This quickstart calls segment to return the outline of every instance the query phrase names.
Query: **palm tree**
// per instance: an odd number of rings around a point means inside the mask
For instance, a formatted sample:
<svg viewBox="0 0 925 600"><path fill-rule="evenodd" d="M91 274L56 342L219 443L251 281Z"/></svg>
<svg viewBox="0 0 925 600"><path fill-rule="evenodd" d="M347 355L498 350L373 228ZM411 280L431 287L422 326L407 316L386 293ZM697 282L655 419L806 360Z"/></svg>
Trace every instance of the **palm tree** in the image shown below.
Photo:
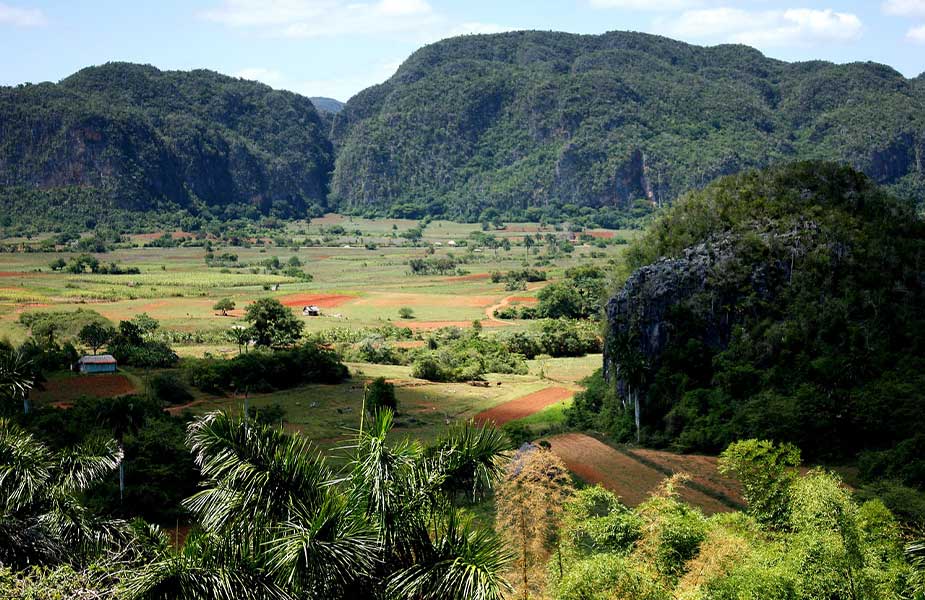
<svg viewBox="0 0 925 600"><path fill-rule="evenodd" d="M122 522L103 519L91 513L80 501L82 493L99 482L121 462L122 454L113 440L92 440L72 449L55 452L16 425L5 419L0 419L0 564L20 567L36 563L77 562L82 558L99 552L123 537L125 531Z"/></svg>
<svg viewBox="0 0 925 600"><path fill-rule="evenodd" d="M202 533L180 551L164 549L156 559L123 575L123 591L129 598L287 598L291 595L324 598L342 597L347 589L363 581L372 572L376 545L375 531L338 490L337 481L318 452L299 436L290 436L274 428L222 413L211 413L189 425L188 441L203 477L202 490L183 504L200 522Z"/></svg>
<svg viewBox="0 0 925 600"><path fill-rule="evenodd" d="M190 424L187 439L203 477L202 490L184 503L198 520L202 532L177 551L163 543L152 559L122 574L122 594L134 599L187 598L319 598L498 599L507 587L500 574L511 558L491 530L476 530L459 518L452 503L453 494L461 488L474 495L485 493L499 470L503 438L496 431L468 425L449 433L437 446L426 449L416 442L385 443L392 424L392 412L383 409L351 445L352 459L344 476L329 469L319 452L300 436L222 413L211 413Z"/></svg>
<svg viewBox="0 0 925 600"><path fill-rule="evenodd" d="M0 400L5 405L22 399L23 405L23 410L26 415L30 412L29 393L35 383L35 379L31 364L20 351L0 348Z"/></svg>
<svg viewBox="0 0 925 600"><path fill-rule="evenodd" d="M96 416L97 422L110 428L120 450L124 453L124 438L127 433L136 433L145 422L145 410L139 399L129 396L122 396L114 398L99 400L96 407ZM124 498L125 480L125 459L119 462L119 493L120 501Z"/></svg>
<svg viewBox="0 0 925 600"><path fill-rule="evenodd" d="M489 426L479 427L470 422L453 428L433 446L424 449L418 443L405 441L392 446L385 442L392 425L392 412L386 409L377 412L372 427L359 434L351 467L351 496L359 502L368 518L377 525L380 545L378 595L414 599L456 599L477 598L485 600L501 597L509 587L500 575L512 558L492 531L476 530L460 519L453 501L459 492L467 492L470 498L479 499L503 474L507 441L499 431Z"/></svg>

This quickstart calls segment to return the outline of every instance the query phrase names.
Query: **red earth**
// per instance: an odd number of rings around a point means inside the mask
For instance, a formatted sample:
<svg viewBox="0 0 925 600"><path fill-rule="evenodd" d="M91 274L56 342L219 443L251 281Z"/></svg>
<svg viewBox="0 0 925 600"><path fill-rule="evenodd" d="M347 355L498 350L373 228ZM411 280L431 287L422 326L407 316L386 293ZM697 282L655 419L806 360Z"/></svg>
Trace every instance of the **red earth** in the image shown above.
<svg viewBox="0 0 925 600"><path fill-rule="evenodd" d="M73 401L85 396L104 398L121 396L136 393L136 389L133 383L124 375L115 373L107 374L82 375L53 379L45 383L42 390L35 390L31 396L36 402L53 401L57 404L62 405L72 404Z"/></svg>
<svg viewBox="0 0 925 600"><path fill-rule="evenodd" d="M589 483L598 483L620 496L623 502L630 506L635 506L643 502L655 491L666 478L665 474L589 436L578 433L567 433L550 438L551 450L563 459L570 470ZM730 507L716 498L683 484L678 490L679 495L685 502L699 507L707 514L732 511Z"/></svg>
<svg viewBox="0 0 925 600"><path fill-rule="evenodd" d="M294 294L279 298L280 302L286 306L293 307L301 307L313 305L323 308L334 308L352 300L356 299L356 296L331 294Z"/></svg>
<svg viewBox="0 0 925 600"><path fill-rule="evenodd" d="M497 425L502 425L507 422L529 416L551 405L571 397L576 393L572 390L560 387L550 387L498 405L477 414L474 419L479 422L493 422Z"/></svg>
<svg viewBox="0 0 925 600"><path fill-rule="evenodd" d="M587 233L594 238L607 239L611 239L615 237L615 233L611 231L592 231Z"/></svg>

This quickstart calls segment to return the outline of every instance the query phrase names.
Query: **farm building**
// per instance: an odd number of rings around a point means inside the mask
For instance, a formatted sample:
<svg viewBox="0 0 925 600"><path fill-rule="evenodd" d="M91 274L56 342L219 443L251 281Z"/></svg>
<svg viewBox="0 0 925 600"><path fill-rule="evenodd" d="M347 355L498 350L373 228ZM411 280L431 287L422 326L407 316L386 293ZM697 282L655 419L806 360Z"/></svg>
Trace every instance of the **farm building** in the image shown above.
<svg viewBox="0 0 925 600"><path fill-rule="evenodd" d="M320 316L321 314L320 307L312 305L310 306L305 306L302 312L303 316Z"/></svg>
<svg viewBox="0 0 925 600"><path fill-rule="evenodd" d="M81 357L78 362L79 371L84 374L101 373L111 373L117 371L117 360L111 355L90 355Z"/></svg>

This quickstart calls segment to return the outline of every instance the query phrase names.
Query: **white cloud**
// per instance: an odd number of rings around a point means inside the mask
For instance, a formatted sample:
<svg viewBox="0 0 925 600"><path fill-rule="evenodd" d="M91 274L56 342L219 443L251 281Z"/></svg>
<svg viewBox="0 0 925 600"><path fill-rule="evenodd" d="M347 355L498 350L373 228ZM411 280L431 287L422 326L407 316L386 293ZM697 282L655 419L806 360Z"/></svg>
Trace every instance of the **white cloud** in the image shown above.
<svg viewBox="0 0 925 600"><path fill-rule="evenodd" d="M900 16L925 16L925 0L886 0L881 7L883 12L889 15Z"/></svg>
<svg viewBox="0 0 925 600"><path fill-rule="evenodd" d="M622 9L642 11L676 11L694 8L703 4L700 0L590 0L590 5L595 8L608 9Z"/></svg>
<svg viewBox="0 0 925 600"><path fill-rule="evenodd" d="M4 3L0 3L0 24L7 24L24 27L37 26L41 26L47 24L47 20L44 14L41 10L15 7Z"/></svg>
<svg viewBox="0 0 925 600"><path fill-rule="evenodd" d="M514 28L492 23L472 22L466 22L437 33L433 37L434 41L451 37L476 34L493 34L514 31Z"/></svg>
<svg viewBox="0 0 925 600"><path fill-rule="evenodd" d="M224 0L221 7L200 13L202 18L236 28L259 30L273 36L302 38L327 37L349 34L370 34L417 30L441 21L426 0L384 0L356 3L345 0Z"/></svg>
<svg viewBox="0 0 925 600"><path fill-rule="evenodd" d="M381 83L393 75L401 64L402 60L390 60L372 64L367 72L351 74L327 79L302 79L290 76L278 70L262 67L246 67L231 74L236 77L262 82L276 89L288 90L306 96L323 96L345 101L360 90L375 84Z"/></svg>
<svg viewBox="0 0 925 600"><path fill-rule="evenodd" d="M836 12L830 9L823 10L800 8L782 10L752 11L735 8L716 8L686 11L674 19L659 21L659 26L666 34L684 39L711 40L746 44L759 47L775 47L795 45L810 45L822 43L843 43L853 41L860 37L864 25L855 14Z"/></svg>
<svg viewBox="0 0 925 600"><path fill-rule="evenodd" d="M918 27L910 29L907 33L906 37L908 40L918 44L925 44L925 25L923 25Z"/></svg>

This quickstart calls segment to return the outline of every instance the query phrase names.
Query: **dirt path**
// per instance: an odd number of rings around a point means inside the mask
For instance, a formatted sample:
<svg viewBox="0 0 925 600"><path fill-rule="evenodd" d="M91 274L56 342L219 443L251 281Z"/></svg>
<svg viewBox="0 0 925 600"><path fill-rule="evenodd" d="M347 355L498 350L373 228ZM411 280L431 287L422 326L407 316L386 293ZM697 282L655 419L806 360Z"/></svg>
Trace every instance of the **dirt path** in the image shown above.
<svg viewBox="0 0 925 600"><path fill-rule="evenodd" d="M507 326L513 325L509 322L498 318L494 316L494 312L508 306L512 301L523 301L524 297L522 295L514 294L502 299L497 303L485 309L485 320ZM526 291L534 291L544 286L540 284L528 287Z"/></svg>
<svg viewBox="0 0 925 600"><path fill-rule="evenodd" d="M550 387L498 405L477 414L474 418L478 423L493 422L497 425L502 425L507 422L529 416L553 404L572 397L576 392L573 390L561 387Z"/></svg>
<svg viewBox="0 0 925 600"><path fill-rule="evenodd" d="M628 454L619 451L589 436L578 433L569 433L556 436L549 439L552 451L562 458L570 470L586 481L593 483L599 483L620 496L623 502L630 506L635 506L646 500L652 492L656 490L666 476L663 472L640 462ZM680 490L680 497L688 503L699 507L707 514L732 511L727 504L710 495L685 485Z"/></svg>

